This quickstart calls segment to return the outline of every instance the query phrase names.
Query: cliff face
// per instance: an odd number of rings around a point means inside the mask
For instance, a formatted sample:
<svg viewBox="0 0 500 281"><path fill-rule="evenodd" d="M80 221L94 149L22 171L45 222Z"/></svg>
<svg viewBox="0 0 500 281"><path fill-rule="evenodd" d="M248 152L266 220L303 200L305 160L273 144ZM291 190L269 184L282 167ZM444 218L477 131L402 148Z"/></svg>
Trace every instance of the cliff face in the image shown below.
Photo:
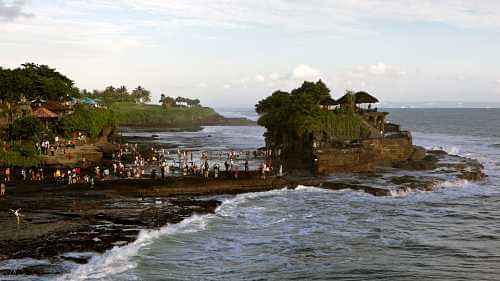
<svg viewBox="0 0 500 281"><path fill-rule="evenodd" d="M378 167L398 167L409 162L421 161L426 155L425 150L412 144L412 138L410 134L406 132L399 132L401 133L386 137L370 138L349 143L315 143L315 138L311 135L305 137L288 140L287 145L279 149L274 149L275 156L273 157L276 168L282 165L287 172L296 174L305 173L319 174L321 175L346 172L372 172Z"/></svg>
<svg viewBox="0 0 500 281"><path fill-rule="evenodd" d="M389 138L380 138L363 140L359 145L341 148L335 147L325 147L317 150L315 155L317 160L314 171L318 174L326 174L342 172L369 172L373 171L380 166L387 166L391 167L411 160L417 161L421 160L425 157L425 153L420 148L413 146L410 134L401 134L401 135Z"/></svg>

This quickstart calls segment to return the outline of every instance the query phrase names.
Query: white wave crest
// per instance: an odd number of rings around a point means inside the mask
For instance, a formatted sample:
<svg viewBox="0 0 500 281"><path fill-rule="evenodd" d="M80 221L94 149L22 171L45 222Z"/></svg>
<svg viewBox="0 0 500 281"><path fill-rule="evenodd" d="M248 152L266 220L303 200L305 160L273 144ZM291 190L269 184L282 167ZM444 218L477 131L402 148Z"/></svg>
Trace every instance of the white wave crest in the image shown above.
<svg viewBox="0 0 500 281"><path fill-rule="evenodd" d="M294 190L298 191L309 192L323 192L325 193L332 192L323 188L314 187L312 186L306 186L300 185Z"/></svg>
<svg viewBox="0 0 500 281"><path fill-rule="evenodd" d="M71 272L56 279L62 281L69 280L73 281L82 280L110 280L113 275L119 274L136 267L136 264L130 259L136 256L140 249L151 244L157 239L163 236L172 234L197 232L206 228L206 220L210 215L195 215L177 224L171 224L157 230L142 230L134 242L121 247L115 247L101 255L96 255L86 264L80 266Z"/></svg>

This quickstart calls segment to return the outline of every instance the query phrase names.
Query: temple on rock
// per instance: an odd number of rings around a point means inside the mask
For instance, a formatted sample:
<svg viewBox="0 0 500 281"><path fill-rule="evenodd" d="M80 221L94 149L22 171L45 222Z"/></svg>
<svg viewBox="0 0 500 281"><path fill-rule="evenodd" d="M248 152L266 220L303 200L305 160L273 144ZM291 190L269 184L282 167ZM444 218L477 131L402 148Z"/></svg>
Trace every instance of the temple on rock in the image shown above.
<svg viewBox="0 0 500 281"><path fill-rule="evenodd" d="M401 130L399 125L391 123L387 121L388 112L379 111L376 105L380 102L377 98L365 92L348 92L337 100L333 99L328 89L321 80L315 83L306 82L299 88L289 93L278 91L271 96L261 101L256 107L260 116L259 123L268 129L265 135L267 148L273 151L273 161L275 168L280 166L289 173L311 172L315 174L328 174L342 172L370 172L380 167L396 167L401 166L410 161L421 161L425 156L425 149L413 146L410 132Z"/></svg>

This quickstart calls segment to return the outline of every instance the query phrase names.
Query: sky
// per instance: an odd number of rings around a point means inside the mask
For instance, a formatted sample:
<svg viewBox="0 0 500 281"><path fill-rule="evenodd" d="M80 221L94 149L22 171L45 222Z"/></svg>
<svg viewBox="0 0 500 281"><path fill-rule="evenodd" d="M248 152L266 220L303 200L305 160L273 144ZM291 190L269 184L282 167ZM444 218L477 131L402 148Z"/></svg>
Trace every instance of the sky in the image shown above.
<svg viewBox="0 0 500 281"><path fill-rule="evenodd" d="M277 90L290 90L299 86L305 80L322 80L331 88L334 99L340 97L347 90L366 90L384 102L405 103L500 103L500 1L495 0L254 0L0 0L0 67L13 68L28 61L48 65L72 78L80 89L102 89L109 85L133 87L140 85L151 90L156 101L161 94L199 98L205 106L251 107L259 100Z"/></svg>

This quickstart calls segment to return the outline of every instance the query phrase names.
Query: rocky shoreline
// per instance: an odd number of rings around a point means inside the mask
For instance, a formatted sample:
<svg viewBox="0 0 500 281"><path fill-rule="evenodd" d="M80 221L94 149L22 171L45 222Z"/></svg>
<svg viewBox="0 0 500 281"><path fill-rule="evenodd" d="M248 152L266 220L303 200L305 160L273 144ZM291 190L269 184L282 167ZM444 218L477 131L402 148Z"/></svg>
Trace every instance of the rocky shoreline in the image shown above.
<svg viewBox="0 0 500 281"><path fill-rule="evenodd" d="M413 191L431 191L441 187L444 181L455 180L479 181L484 179L483 166L476 160L449 155L441 151L429 151L425 161L403 163L405 173L401 174L387 173L382 170L375 173L360 174L348 180L340 177L294 177L261 179L255 172L238 179L223 178L207 180L196 177L171 178L164 180L118 180L98 182L93 190L83 185L61 186L17 186L15 190L9 190L6 198L0 199L0 261L4 260L29 258L86 263L90 257L73 256L64 254L75 252L89 252L102 253L116 246L121 246L134 241L141 230L154 229L170 224L175 224L192 215L213 213L222 202L206 197L224 194L235 194L265 191L284 188L295 188L300 185L315 186L331 190L350 189L371 194L375 196L404 196ZM0 268L0 276L13 274L42 275L63 273L51 267L43 266L31 266L14 271ZM8 210L22 208L23 218L21 224L17 225L15 218ZM368 184L355 178L373 179L374 184ZM417 176L411 173L426 170L425 176Z"/></svg>

